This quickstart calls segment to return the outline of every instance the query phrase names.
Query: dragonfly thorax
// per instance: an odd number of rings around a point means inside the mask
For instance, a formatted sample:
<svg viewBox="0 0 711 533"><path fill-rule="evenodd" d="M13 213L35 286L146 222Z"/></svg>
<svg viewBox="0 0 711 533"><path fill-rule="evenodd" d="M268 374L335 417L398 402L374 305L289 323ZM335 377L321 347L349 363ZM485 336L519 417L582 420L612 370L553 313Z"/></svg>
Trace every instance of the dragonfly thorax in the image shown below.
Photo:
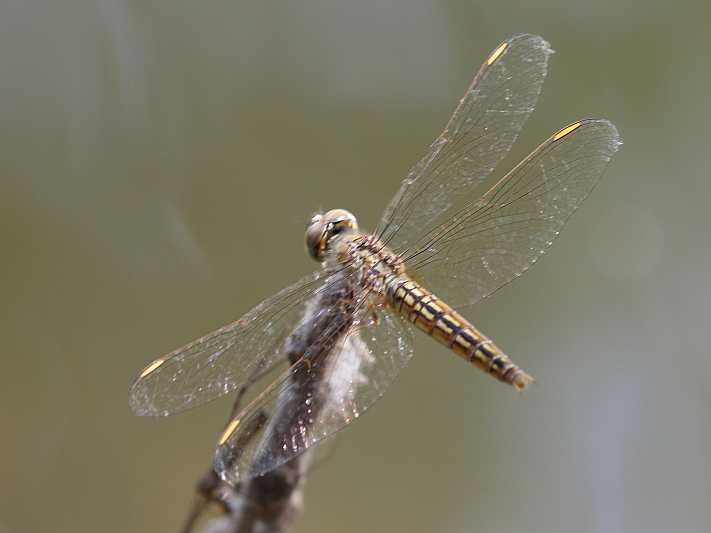
<svg viewBox="0 0 711 533"><path fill-rule="evenodd" d="M375 235L356 232L352 232L334 240L329 257L331 267L344 267L355 274L356 283L373 295L384 297L387 290L388 285L405 273L405 267L402 258L393 252Z"/></svg>
<svg viewBox="0 0 711 533"><path fill-rule="evenodd" d="M347 210L339 209L335 209L324 213L318 213L312 217L306 231L306 246L309 253L313 258L319 261L324 261L329 245L329 241L334 237L359 230L355 216Z"/></svg>

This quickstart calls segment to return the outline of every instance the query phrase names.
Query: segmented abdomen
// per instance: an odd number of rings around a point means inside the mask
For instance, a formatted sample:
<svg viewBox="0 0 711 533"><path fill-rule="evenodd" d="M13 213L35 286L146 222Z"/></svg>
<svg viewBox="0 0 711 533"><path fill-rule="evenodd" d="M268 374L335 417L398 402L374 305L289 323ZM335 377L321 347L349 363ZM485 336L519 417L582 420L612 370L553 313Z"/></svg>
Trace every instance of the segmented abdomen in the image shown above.
<svg viewBox="0 0 711 533"><path fill-rule="evenodd" d="M409 321L463 358L469 361L479 368L500 380L522 390L529 384L533 382L533 378L512 362L510 358L487 337L478 330L468 321L444 302L405 275L393 277L388 283L386 294L389 306Z"/></svg>

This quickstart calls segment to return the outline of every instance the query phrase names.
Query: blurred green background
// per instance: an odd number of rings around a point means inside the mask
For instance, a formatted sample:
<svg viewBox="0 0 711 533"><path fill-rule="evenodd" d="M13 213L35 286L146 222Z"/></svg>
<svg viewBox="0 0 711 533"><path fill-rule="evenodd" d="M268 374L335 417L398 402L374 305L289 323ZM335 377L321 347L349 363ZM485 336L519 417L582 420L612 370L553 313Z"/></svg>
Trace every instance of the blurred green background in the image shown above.
<svg viewBox="0 0 711 533"><path fill-rule="evenodd" d="M127 406L127 384L147 361L241 315L262 299L315 267L302 248L305 221L318 208L345 207L355 212L363 226L372 228L407 170L440 131L478 66L500 40L520 31L542 34L555 50L541 101L514 151L513 162L562 125L584 116L604 116L616 122L626 142L599 186L537 268L467 314L539 380L522 396L469 367L422 335L417 341L418 355L375 408L340 436L335 453L311 474L297 532L703 532L711 525L711 371L707 335L711 321L708 123L711 117L708 23L711 8L707 2L591 1L481 2L343 1L287 2L147 2L113 0L52 2L4 1L0 9L0 223L3 356L0 377L0 529L1 533L176 531L186 515L195 482L207 466L231 404L229 398L180 416L157 420L134 418Z"/></svg>

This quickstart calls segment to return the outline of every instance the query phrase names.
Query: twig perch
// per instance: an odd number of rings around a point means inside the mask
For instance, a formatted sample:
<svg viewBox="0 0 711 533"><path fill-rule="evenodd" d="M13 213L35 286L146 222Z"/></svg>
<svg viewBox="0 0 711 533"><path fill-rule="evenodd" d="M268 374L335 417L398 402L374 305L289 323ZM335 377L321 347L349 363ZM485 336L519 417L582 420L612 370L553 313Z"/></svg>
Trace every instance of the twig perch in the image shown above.
<svg viewBox="0 0 711 533"><path fill-rule="evenodd" d="M301 456L259 477L233 487L219 479L211 467L196 486L198 495L185 524L183 532L188 533L195 531L198 519L210 504L217 504L223 511L222 515L210 519L201 530L206 533L286 533L303 508L304 465L306 461L305 456Z"/></svg>
<svg viewBox="0 0 711 533"><path fill-rule="evenodd" d="M183 528L183 533L193 533L198 521L211 504L217 504L224 513L220 516L209 520L202 530L206 533L286 533L303 508L303 489L309 453L300 456L262 475L233 486L221 480L211 467L197 484L196 489L197 495Z"/></svg>
<svg viewBox="0 0 711 533"><path fill-rule="evenodd" d="M341 390L330 382L334 369L338 368L340 381L350 384L358 379L360 368L339 357L353 348L346 340L355 321L353 289L347 276L337 276L318 294L311 309L323 310L319 312L306 312L297 325L285 339L282 350L289 365L287 380L280 390L274 413L258 411L244 422L246 429L242 434L245 440L234 444L235 456L228 458L226 468L239 463L241 454L256 436L261 434L257 450L251 460L252 470L263 473L240 482L233 487L221 480L211 467L198 485L198 497L186 521L184 532L192 532L200 516L211 502L218 503L224 512L223 516L209 522L207 532L216 533L285 533L302 509L305 474L310 461L310 451L300 454L265 472L257 467L279 456L286 448L285 438L294 445L292 439L295 433L300 438L298 446L302 451L307 449L314 441L302 434L304 420L315 421L328 407L329 402L343 403L351 389ZM244 393L266 369L258 368L237 395L230 420L236 419Z"/></svg>

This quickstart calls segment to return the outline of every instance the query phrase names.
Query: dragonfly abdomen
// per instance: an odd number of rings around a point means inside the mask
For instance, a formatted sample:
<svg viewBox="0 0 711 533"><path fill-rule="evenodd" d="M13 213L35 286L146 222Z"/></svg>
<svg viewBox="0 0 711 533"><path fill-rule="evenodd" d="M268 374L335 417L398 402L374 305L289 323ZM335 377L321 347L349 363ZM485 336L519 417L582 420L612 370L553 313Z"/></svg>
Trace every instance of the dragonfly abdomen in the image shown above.
<svg viewBox="0 0 711 533"><path fill-rule="evenodd" d="M516 365L506 354L467 320L432 293L406 276L399 276L390 281L386 292L389 306L420 329L453 351L458 355L501 381L512 385L519 390L523 390L528 384L533 383L533 378Z"/></svg>

